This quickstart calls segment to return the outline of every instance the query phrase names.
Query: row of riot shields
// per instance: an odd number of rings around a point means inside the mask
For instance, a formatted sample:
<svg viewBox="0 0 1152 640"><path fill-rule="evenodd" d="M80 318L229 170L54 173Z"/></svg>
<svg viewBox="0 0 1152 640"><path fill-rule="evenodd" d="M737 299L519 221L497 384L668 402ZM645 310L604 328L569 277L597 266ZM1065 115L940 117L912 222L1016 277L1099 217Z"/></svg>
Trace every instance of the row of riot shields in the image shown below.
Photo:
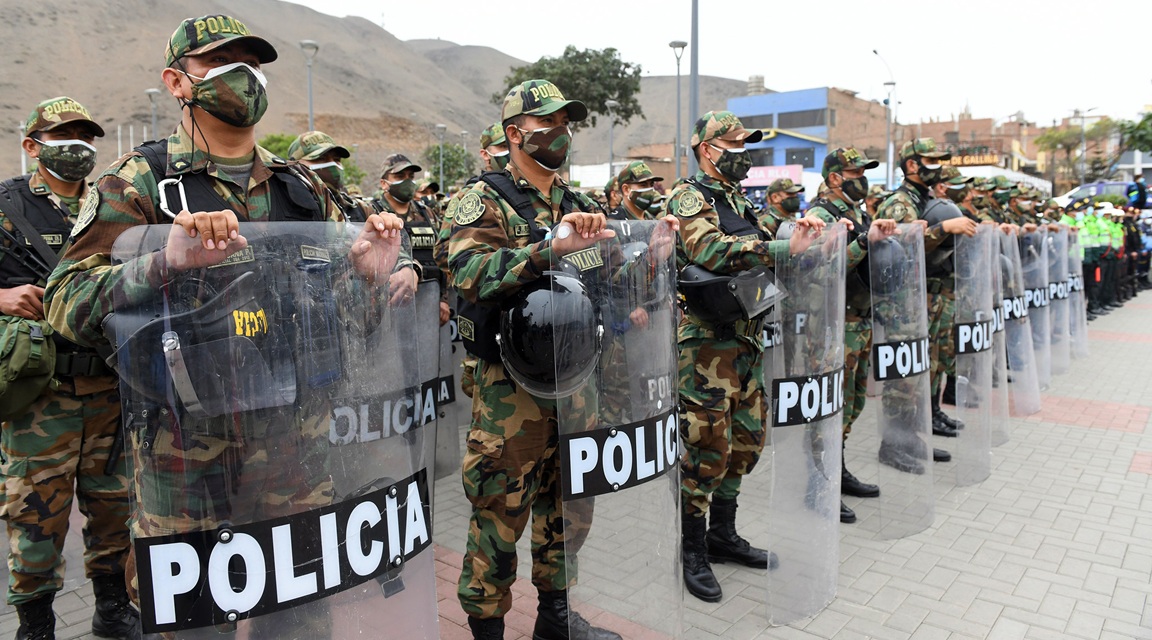
<svg viewBox="0 0 1152 640"><path fill-rule="evenodd" d="M1022 417L1040 412L1040 387L1037 363L1040 347L1034 346L1034 331L1032 322L1039 319L1033 308L1038 292L1048 289L1027 288L1021 250L1024 243L1016 231L1000 235L1000 255L1003 292L1002 296L1008 388L1014 414ZM1035 241L1028 244L1031 253L1035 252ZM1042 337L1047 345L1047 333ZM1043 319L1045 327L1047 323L1046 315Z"/></svg>
<svg viewBox="0 0 1152 640"><path fill-rule="evenodd" d="M1022 233L1020 237L1020 258L1023 275L1024 295L1028 311L1039 389L1044 390L1050 385L1052 373L1052 349L1051 296L1049 286L1048 229L1043 227L1035 231Z"/></svg>
<svg viewBox="0 0 1152 640"><path fill-rule="evenodd" d="M995 345L996 319L994 309L1000 302L995 298L992 274L993 257L998 259L999 247L995 237L1001 231L989 225L979 225L974 237L959 236L954 239L955 311L953 326L953 338L955 353L956 407L957 417L966 425L955 438L954 479L956 486L967 486L983 481L991 474L992 419L994 402L993 391L996 373L994 349Z"/></svg>
<svg viewBox="0 0 1152 640"><path fill-rule="evenodd" d="M400 638L438 637L432 539L430 470L435 446L438 353L420 333L420 309L428 300L391 299L388 284L400 248L397 240L382 240L353 223L241 223L240 236L225 253L205 251L178 226L154 225L126 230L113 246L115 309L105 323L121 382L123 410L133 458L133 538L144 632L187 638L237 632L252 638L340 638L384 627ZM369 252L352 254L353 242L369 240Z"/></svg>
<svg viewBox="0 0 1152 640"><path fill-rule="evenodd" d="M1071 318L1069 284L1069 231L1066 225L1060 225L1058 231L1049 231L1047 237L1047 249L1050 308L1049 317L1051 328L1050 340L1051 350L1051 370L1053 375L1061 375L1069 371L1071 354L1070 343L1070 316Z"/></svg>
<svg viewBox="0 0 1152 640"><path fill-rule="evenodd" d="M1079 359L1087 358L1089 354L1087 335L1087 304L1085 284L1083 276L1083 249L1079 242L1078 234L1074 233L1070 235L1069 246L1068 262L1069 280L1069 337L1072 357Z"/></svg>

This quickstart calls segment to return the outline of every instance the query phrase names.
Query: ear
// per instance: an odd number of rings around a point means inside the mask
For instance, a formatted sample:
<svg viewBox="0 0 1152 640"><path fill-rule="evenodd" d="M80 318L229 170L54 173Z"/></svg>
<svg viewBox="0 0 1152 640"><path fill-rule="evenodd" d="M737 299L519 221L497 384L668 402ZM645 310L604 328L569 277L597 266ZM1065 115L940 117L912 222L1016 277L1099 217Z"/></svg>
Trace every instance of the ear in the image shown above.
<svg viewBox="0 0 1152 640"><path fill-rule="evenodd" d="M163 70L161 76L162 81L169 92L173 97L180 98L184 98L184 85L187 80L185 74L173 68L170 67Z"/></svg>
<svg viewBox="0 0 1152 640"><path fill-rule="evenodd" d="M39 156L41 145L36 141L31 138L25 137L22 141L21 145L23 150L30 158L35 159Z"/></svg>
<svg viewBox="0 0 1152 640"><path fill-rule="evenodd" d="M519 146L523 140L522 134L514 123L509 123L505 128L505 136L510 149L513 147L519 147Z"/></svg>

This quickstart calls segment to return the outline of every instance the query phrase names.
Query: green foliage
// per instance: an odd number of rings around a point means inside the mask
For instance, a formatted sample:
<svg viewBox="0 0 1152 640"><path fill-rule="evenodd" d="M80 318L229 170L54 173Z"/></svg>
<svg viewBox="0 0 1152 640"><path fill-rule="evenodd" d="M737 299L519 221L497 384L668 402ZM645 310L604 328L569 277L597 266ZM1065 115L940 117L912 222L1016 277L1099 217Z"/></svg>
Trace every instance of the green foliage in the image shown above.
<svg viewBox="0 0 1152 640"><path fill-rule="evenodd" d="M1123 147L1130 150L1152 151L1152 111L1143 116L1139 122L1123 121L1119 122L1117 127L1121 135Z"/></svg>
<svg viewBox="0 0 1152 640"><path fill-rule="evenodd" d="M528 80L537 79L547 79L557 85L567 99L578 99L588 107L590 114L588 120L571 124L573 130L596 125L597 114L608 115L606 101L615 100L620 104L611 111L617 125L627 124L634 116L644 117L637 97L640 90L641 65L622 61L616 48L608 48L599 51L591 49L579 50L569 45L560 57L544 57L534 63L513 69L510 75L505 78L506 87L511 87ZM506 91L493 95L494 104L502 104Z"/></svg>
<svg viewBox="0 0 1152 640"><path fill-rule="evenodd" d="M1109 202L1118 208L1123 207L1127 207L1128 201L1125 196L1117 195L1111 194L1113 195L1101 195L1093 196L1092 200L1094 204L1097 204L1105 202Z"/></svg>
<svg viewBox="0 0 1152 640"><path fill-rule="evenodd" d="M344 169L344 174L343 185L356 185L364 189L363 181L367 176L366 172L358 166L354 159L350 157L342 160L341 163Z"/></svg>
<svg viewBox="0 0 1152 640"><path fill-rule="evenodd" d="M443 180L440 179L440 144L432 145L425 149L422 155L423 167L434 180L440 182L441 190L446 191L449 185L461 184L475 173L476 157L459 144L443 143Z"/></svg>
<svg viewBox="0 0 1152 640"><path fill-rule="evenodd" d="M267 149L276 155L287 160L289 147L296 137L288 134L280 133L274 133L263 136L258 142L258 145Z"/></svg>

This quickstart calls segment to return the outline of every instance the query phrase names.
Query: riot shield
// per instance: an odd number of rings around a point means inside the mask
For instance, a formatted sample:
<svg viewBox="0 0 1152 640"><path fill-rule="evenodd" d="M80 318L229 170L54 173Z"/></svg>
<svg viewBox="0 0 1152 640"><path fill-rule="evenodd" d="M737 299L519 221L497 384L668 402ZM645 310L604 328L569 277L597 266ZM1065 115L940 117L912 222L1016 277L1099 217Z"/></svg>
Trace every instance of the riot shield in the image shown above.
<svg viewBox="0 0 1152 640"><path fill-rule="evenodd" d="M777 356L783 363L783 374L766 383L772 396L767 418L772 437L772 483L768 524L772 547L781 559L778 569L768 572L767 604L769 625L780 626L810 617L822 610L835 597L839 565L839 510L841 467L842 412L844 396L845 226L829 225L807 251L776 263L776 276L787 295L780 304L784 335Z"/></svg>
<svg viewBox="0 0 1152 640"><path fill-rule="evenodd" d="M1013 410L1016 415L1025 416L1040 412L1041 404L1035 353L1032 341L1031 317L1029 311L1028 297L1021 264L1020 245L1017 233L1014 229L1011 233L1000 235L1001 255L1001 269L1003 284L1003 308L1009 389Z"/></svg>
<svg viewBox="0 0 1152 640"><path fill-rule="evenodd" d="M1051 336L1050 305L1051 301L1048 278L1047 241L1048 232L1046 228L1041 228L1033 232L1022 234L1020 241L1020 255L1023 277L1025 300L1028 308L1038 383L1041 390L1047 389L1051 380Z"/></svg>
<svg viewBox="0 0 1152 640"><path fill-rule="evenodd" d="M679 451L674 251L676 233L658 221L608 221L616 237L554 261L554 269L578 278L553 278L549 317L544 320L553 327L556 400L565 529L563 534L569 609L627 639L661 634L679 638L682 594L679 522Z"/></svg>
<svg viewBox="0 0 1152 640"><path fill-rule="evenodd" d="M1005 300L1005 269L1006 259L1001 252L1001 238L1006 237L998 230L990 237L990 271L992 286L993 320L993 369L991 403L990 407L991 433L990 440L993 447L1001 446L1010 440L1010 407L1009 386L1007 374L1007 348L1004 298Z"/></svg>
<svg viewBox="0 0 1152 640"><path fill-rule="evenodd" d="M991 467L991 413L993 382L993 354L995 322L991 271L994 235L999 230L989 225L979 225L975 237L958 236L955 241L954 263L955 283L955 312L953 330L955 353L956 404L957 416L965 425L956 438L953 470L956 486L968 486L982 481L988 477ZM997 243L995 250L998 258L999 248Z"/></svg>
<svg viewBox="0 0 1152 640"><path fill-rule="evenodd" d="M352 244L374 236L352 223L241 223L242 249L223 259L197 249L200 243L172 224L132 227L113 246L114 310L104 322L120 378L124 415L134 468L132 531L144 632L174 637L214 637L224 632L250 638L343 638L367 628L386 629L405 639L438 637L427 425L435 423L435 402L422 383L437 354L422 351L412 299L389 300L388 280L399 250L394 241L371 239L368 253L351 254Z"/></svg>
<svg viewBox="0 0 1152 640"><path fill-rule="evenodd" d="M1085 292L1085 284L1083 278L1083 250L1079 240L1079 233L1071 233L1069 243L1068 275L1069 287L1069 331L1072 357L1078 359L1088 358L1089 353L1087 335L1087 302Z"/></svg>
<svg viewBox="0 0 1152 640"><path fill-rule="evenodd" d="M1051 352L1051 370L1053 374L1063 374L1068 371L1070 364L1070 330L1068 248L1069 231L1066 225L1060 225L1060 230L1056 232L1049 231L1047 239L1047 257L1050 301L1049 316L1051 328L1050 338Z"/></svg>
<svg viewBox="0 0 1152 640"><path fill-rule="evenodd" d="M878 482L882 489L878 502L880 537L901 538L923 530L933 523L935 502L933 484L931 432L929 337L927 319L923 233L917 224L900 225L901 234L870 243L869 248L874 336L871 357L872 376L883 383L878 421L881 440L878 456L880 462Z"/></svg>

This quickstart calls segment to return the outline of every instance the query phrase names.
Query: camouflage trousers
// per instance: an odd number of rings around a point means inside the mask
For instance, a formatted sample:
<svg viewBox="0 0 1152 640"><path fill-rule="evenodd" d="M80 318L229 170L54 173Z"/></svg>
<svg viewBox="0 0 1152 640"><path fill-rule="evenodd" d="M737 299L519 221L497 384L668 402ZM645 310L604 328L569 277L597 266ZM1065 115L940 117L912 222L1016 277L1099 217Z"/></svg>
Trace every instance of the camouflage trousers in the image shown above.
<svg viewBox="0 0 1152 640"><path fill-rule="evenodd" d="M765 444L765 415L762 352L750 343L739 338L728 340L682 336L680 340L679 383L681 438L685 449L681 463L681 499L683 514L701 516L708 511L710 494L733 499L739 494L742 477L752 471L759 459Z"/></svg>
<svg viewBox="0 0 1152 640"><path fill-rule="evenodd" d="M955 314L955 292L951 289L946 289L937 294L928 293L929 316L931 395L933 399L938 398L944 379L949 375L955 375L955 347L953 335L953 325Z"/></svg>
<svg viewBox="0 0 1152 640"><path fill-rule="evenodd" d="M472 355L466 353L462 363L461 380L461 387L462 391L468 398L472 398L475 390L475 375L478 364L478 358ZM462 344L455 347L463 349Z"/></svg>
<svg viewBox="0 0 1152 640"><path fill-rule="evenodd" d="M462 607L469 616L480 618L502 617L511 610L511 587L516 578L517 560L516 544L531 520L532 583L541 592L561 591L576 583L577 555L592 523L591 499L563 503L558 445L557 403L583 403L582 394L558 402L534 397L510 379L501 364L480 361L474 395L472 421L462 462L463 491L473 507L457 594ZM595 407L573 407L586 413L589 426L594 426Z"/></svg>
<svg viewBox="0 0 1152 640"><path fill-rule="evenodd" d="M0 514L6 523L9 545L8 561L9 573L7 603L19 604L62 589L65 570L63 552L74 496L85 519L83 530L85 574L90 578L124 573L129 546L128 526L129 501L125 459L121 457L108 474L104 473L119 425L120 408L118 392L111 390L76 396L72 381L64 381L57 390L47 390L29 408L23 417L4 424L0 446L4 484L4 503Z"/></svg>
<svg viewBox="0 0 1152 640"><path fill-rule="evenodd" d="M845 318L845 361L843 426L842 430L844 441L851 432L852 426L864 409L867 398L867 382L869 373L870 355L872 344L872 318Z"/></svg>

